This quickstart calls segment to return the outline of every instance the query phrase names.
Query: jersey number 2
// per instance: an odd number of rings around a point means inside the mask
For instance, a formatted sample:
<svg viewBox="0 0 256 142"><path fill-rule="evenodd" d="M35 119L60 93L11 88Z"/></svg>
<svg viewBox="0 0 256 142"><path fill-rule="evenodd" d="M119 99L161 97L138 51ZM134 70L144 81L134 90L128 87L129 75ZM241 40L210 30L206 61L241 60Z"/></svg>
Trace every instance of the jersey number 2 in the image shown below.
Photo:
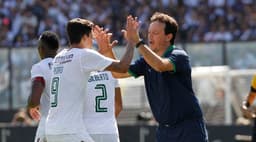
<svg viewBox="0 0 256 142"><path fill-rule="evenodd" d="M59 81L59 77L55 77L52 79L51 90L51 96L52 94L51 98L52 96L51 103L51 107L57 107L57 101L58 91Z"/></svg>
<svg viewBox="0 0 256 142"><path fill-rule="evenodd" d="M107 108L103 107L100 106L100 101L105 100L107 100L107 95L106 86L103 84L97 84L95 88L96 89L100 89L102 91L102 95L100 96L96 96L95 99L96 104L95 107L96 112L107 112Z"/></svg>

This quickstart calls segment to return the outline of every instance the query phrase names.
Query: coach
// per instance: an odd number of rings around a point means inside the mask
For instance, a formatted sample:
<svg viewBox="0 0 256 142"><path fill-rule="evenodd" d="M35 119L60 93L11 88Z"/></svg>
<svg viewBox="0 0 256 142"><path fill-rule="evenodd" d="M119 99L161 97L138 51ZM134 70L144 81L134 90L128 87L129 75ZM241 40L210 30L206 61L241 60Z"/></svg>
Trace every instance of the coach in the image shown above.
<svg viewBox="0 0 256 142"><path fill-rule="evenodd" d="M126 38L129 42L134 44L142 56L142 58L138 59L134 64L130 65L129 71L124 74L114 73L114 76L120 78L132 76L136 77L140 76L144 76L145 85L150 106L154 116L159 125L157 129L156 136L157 142L207 142L208 138L202 113L200 106L192 88L191 73L191 68L189 58L186 52L182 49L176 48L174 45L175 36L178 29L178 25L175 19L163 13L156 13L150 18L151 22L148 29L148 47L139 36L139 24L138 19L128 15L126 26L127 31L124 31ZM109 51L104 53L104 55L115 57ZM105 49L99 49L103 51Z"/></svg>

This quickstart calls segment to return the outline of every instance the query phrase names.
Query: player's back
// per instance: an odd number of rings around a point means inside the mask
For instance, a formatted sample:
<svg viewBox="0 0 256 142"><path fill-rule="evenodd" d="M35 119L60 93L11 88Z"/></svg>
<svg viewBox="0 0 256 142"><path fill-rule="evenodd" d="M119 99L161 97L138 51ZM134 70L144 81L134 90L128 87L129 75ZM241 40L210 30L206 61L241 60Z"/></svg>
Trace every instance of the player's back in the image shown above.
<svg viewBox="0 0 256 142"><path fill-rule="evenodd" d="M41 116L39 124L37 130L37 137L39 137L43 138L45 134L45 126L46 118L48 114L49 109L50 97L50 86L51 74L51 70L52 62L53 58L46 58L35 64L33 65L31 71L31 79L33 79L39 77L43 77L43 78L45 82L45 89L44 89L40 99L40 110Z"/></svg>
<svg viewBox="0 0 256 142"><path fill-rule="evenodd" d="M59 53L54 59L53 64L51 86L51 98L50 109L47 122L47 134L62 134L75 133L79 131L84 130L81 125L81 121L83 106L84 95L88 78L90 72L84 72L81 67L80 54L79 49L65 49Z"/></svg>
<svg viewBox="0 0 256 142"><path fill-rule="evenodd" d="M111 72L105 71L103 72L92 72L88 81L88 90L86 98L86 108L84 117L85 123L87 130L90 134L118 134L118 131L115 116L115 88L119 86L117 81L114 77L113 79Z"/></svg>
<svg viewBox="0 0 256 142"><path fill-rule="evenodd" d="M53 63L52 71L50 107L49 114L47 118L46 133L50 135L67 134L71 134L78 133L84 130L85 131L84 121L82 116L84 111L85 98L87 87L87 81L89 77L91 71L96 70L102 70L110 64L112 63L111 60L104 60L102 56L98 53L90 49L69 48L71 49L64 49L54 58Z"/></svg>

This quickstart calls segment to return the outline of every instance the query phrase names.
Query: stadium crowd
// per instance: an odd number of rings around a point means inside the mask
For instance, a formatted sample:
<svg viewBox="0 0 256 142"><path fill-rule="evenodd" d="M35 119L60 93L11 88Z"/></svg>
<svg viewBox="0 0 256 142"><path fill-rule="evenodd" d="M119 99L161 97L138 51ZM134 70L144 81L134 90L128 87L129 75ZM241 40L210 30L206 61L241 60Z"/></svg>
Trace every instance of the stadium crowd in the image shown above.
<svg viewBox="0 0 256 142"><path fill-rule="evenodd" d="M123 28L127 15L130 14L138 16L142 24L141 27L141 37L145 37L147 34L147 30L149 18L155 11L159 11L167 13L174 17L178 22L180 26L179 30L179 35L176 40L178 42L195 42L230 41L248 41L256 39L256 1L250 0L185 0L181 1L177 0L136 0L132 1L128 0L110 0L106 1L98 0L0 0L0 47L7 46L12 46L16 47L25 46L30 46L35 45L39 34L46 30L50 30L58 33L61 38L61 45L67 45L67 39L65 31L65 25L69 19L76 17L80 17L89 19L102 26L108 29L115 34L113 38L118 40L119 44L123 44L124 41L122 37L121 29Z"/></svg>

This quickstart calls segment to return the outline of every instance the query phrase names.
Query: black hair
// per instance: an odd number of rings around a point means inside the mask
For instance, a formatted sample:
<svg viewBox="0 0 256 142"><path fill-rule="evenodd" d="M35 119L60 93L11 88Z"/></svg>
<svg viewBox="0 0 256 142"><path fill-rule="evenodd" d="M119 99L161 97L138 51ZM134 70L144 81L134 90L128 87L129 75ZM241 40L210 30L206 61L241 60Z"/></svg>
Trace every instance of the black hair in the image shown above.
<svg viewBox="0 0 256 142"><path fill-rule="evenodd" d="M41 42L41 46L42 46L51 50L58 50L59 46L59 39L56 33L50 31L46 31L42 33L39 38L39 42Z"/></svg>
<svg viewBox="0 0 256 142"><path fill-rule="evenodd" d="M75 19L70 20L67 25L67 31L70 44L79 43L84 35L85 35L89 36L92 31L93 24L94 23L90 21L85 19L77 18L73 18Z"/></svg>

